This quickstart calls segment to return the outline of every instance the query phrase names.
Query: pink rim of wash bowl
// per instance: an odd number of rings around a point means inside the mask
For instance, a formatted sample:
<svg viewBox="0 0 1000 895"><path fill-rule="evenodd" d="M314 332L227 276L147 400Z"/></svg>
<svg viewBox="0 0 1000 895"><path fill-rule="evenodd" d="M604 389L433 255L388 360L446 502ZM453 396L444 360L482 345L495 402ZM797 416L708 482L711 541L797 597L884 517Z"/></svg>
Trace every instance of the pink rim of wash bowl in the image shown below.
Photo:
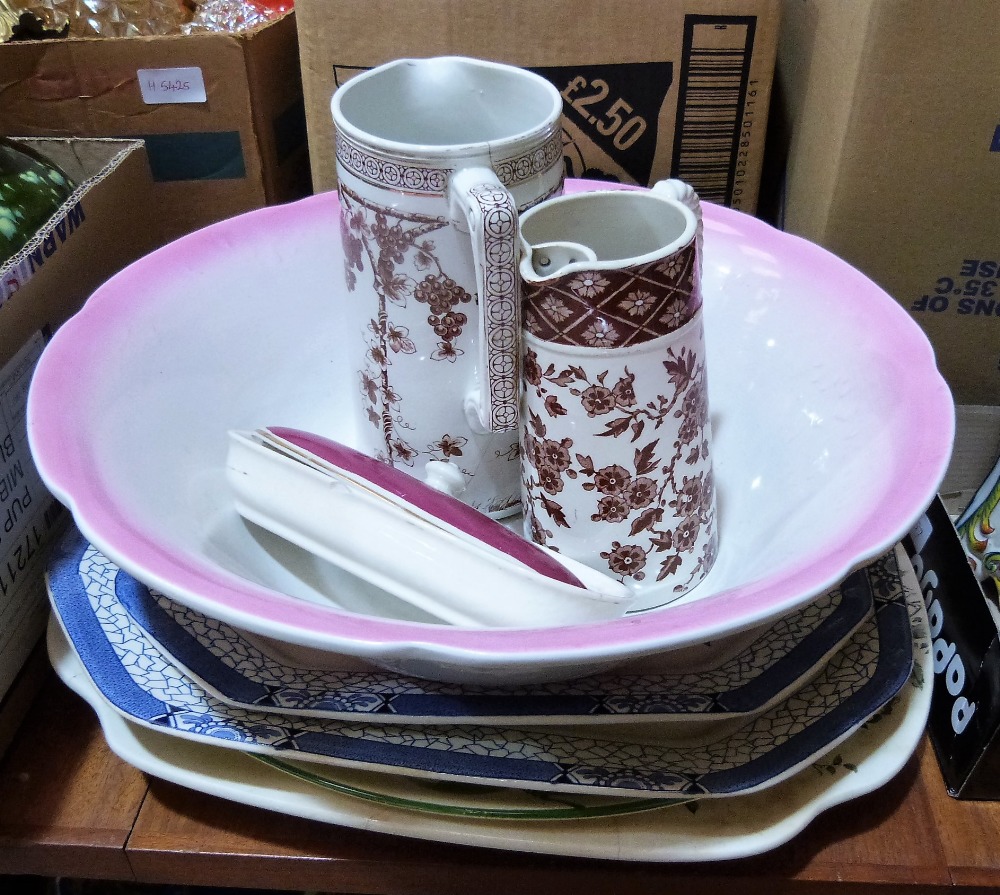
<svg viewBox="0 0 1000 895"><path fill-rule="evenodd" d="M135 307L141 307L149 283L170 282L177 270L196 271L238 246L268 247L277 239L332 229L336 216L336 196L324 194L289 205L264 209L216 224L162 248L124 270L99 289L83 309L57 332L38 366L29 397L28 426L33 454L46 485L72 512L81 532L129 574L199 610L250 630L303 645L361 655L410 655L414 650L456 662L573 662L581 659L625 657L688 644L747 627L780 614L837 582L857 565L884 552L904 535L935 494L950 457L954 425L951 395L936 368L930 343L904 310L862 274L824 250L741 213L705 203L706 245L714 234L740 238L762 257L791 259L814 281L836 291L844 312L863 317L866 332L884 336L894 372L896 425L907 436L883 499L869 509L852 533L822 552L783 569L780 574L665 609L601 623L539 629L475 630L374 618L309 603L252 582L158 543L153 532L121 512L108 483L93 474L98 467L86 438L89 412L98 398L94 384L109 376L108 346L128 339ZM566 191L607 188L607 184L569 181ZM182 438L182 433L154 432L150 438Z"/></svg>

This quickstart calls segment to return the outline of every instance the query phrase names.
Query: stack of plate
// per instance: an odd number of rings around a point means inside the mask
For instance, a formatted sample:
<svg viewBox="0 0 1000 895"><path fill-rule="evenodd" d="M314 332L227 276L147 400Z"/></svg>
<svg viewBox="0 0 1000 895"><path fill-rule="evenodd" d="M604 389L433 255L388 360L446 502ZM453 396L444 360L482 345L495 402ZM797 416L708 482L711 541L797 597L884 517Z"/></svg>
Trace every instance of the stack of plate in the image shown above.
<svg viewBox="0 0 1000 895"><path fill-rule="evenodd" d="M696 860L752 854L783 842L824 808L877 788L898 772L922 736L930 698L930 648L922 599L905 558L892 551L777 624L734 638L705 654L700 668L680 670L665 656L573 681L507 688L445 684L393 674L344 657L341 666L320 671L287 665L245 633L198 613L135 581L74 532L57 555L49 575L54 618L49 631L50 654L58 674L96 709L113 750L147 772L234 800L322 820L415 836L522 850L641 860Z"/></svg>
<svg viewBox="0 0 1000 895"><path fill-rule="evenodd" d="M241 520L225 480L226 431L286 424L352 444L352 374L338 321L337 197L327 195L229 220L165 247L109 281L56 336L40 361L29 398L29 436L42 479L71 508L77 526L50 567L51 657L61 676L96 708L112 748L144 770L217 795L321 820L427 838L532 851L644 860L701 860L757 853L785 841L821 810L880 786L898 771L922 735L929 702L927 622L912 570L896 545L934 495L950 454L953 408L924 337L897 305L869 281L825 252L728 209L705 208L705 306L720 511L721 554L711 574L690 596L661 607L655 597L613 621L525 629L470 629L441 624L365 582Z"/></svg>

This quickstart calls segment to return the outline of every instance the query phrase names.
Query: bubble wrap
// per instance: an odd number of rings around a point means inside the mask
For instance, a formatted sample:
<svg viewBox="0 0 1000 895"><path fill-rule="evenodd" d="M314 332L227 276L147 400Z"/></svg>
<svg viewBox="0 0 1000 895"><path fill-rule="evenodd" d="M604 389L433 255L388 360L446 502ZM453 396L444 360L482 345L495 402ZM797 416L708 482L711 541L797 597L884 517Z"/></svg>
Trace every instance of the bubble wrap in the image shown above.
<svg viewBox="0 0 1000 895"><path fill-rule="evenodd" d="M253 2L253 0L206 0L199 4L190 22L183 26L183 32L188 33L210 31L236 32L250 29L276 18L291 7L291 3L284 4L273 2Z"/></svg>

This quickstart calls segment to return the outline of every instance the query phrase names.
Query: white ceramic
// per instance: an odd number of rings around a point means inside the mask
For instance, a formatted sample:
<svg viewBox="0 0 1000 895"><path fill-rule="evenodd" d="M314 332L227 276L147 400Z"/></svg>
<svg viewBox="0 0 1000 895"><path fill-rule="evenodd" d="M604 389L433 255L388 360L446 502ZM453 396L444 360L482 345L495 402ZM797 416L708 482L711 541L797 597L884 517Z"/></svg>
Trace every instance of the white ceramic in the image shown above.
<svg viewBox="0 0 1000 895"><path fill-rule="evenodd" d="M622 617L632 600L629 591L617 581L535 545L475 509L405 473L348 447L298 430L276 428L231 433L226 471L240 515L443 621L463 626L542 626ZM377 538L357 538L356 530L379 532ZM474 591L467 587L470 579L478 583ZM442 568L449 568L450 574L441 578Z"/></svg>
<svg viewBox="0 0 1000 895"><path fill-rule="evenodd" d="M602 623L529 630L471 630L439 624L410 606L241 519L226 478L227 430L283 425L357 444L348 408L353 381L330 288L342 268L336 245L337 197L328 194L254 212L207 228L158 250L112 278L53 336L37 366L28 399L28 432L33 456L45 483L70 509L83 535L127 572L187 606L295 650L354 655L423 676L501 684L581 674L630 658L697 644L756 626L786 614L837 583L854 567L886 551L910 530L935 494L951 455L954 406L925 336L904 310L867 278L822 249L734 211L705 204L704 304L721 549L713 570L696 590L667 607Z"/></svg>
<svg viewBox="0 0 1000 895"><path fill-rule="evenodd" d="M437 724L598 727L624 725L654 725L661 736L687 742L719 735L719 730L745 725L809 682L872 614L874 588L885 589L884 565L879 560L852 574L846 582L772 624L710 645L672 651L624 665L603 675L518 687L474 686L429 681L392 673L349 657L328 658L329 669L287 665L264 645L220 621L205 616L148 589L97 552L75 532L66 536L51 559L47 573L49 590L63 615L98 598L109 641L139 625L183 674L219 701L244 710L379 724Z"/></svg>
<svg viewBox="0 0 1000 895"><path fill-rule="evenodd" d="M622 725L578 730L573 726L460 725L372 724L363 718L342 721L235 707L216 699L180 668L169 653L138 624L117 597L117 569L85 542L70 553L79 575L48 580L53 611L101 693L131 720L183 737L220 742L230 748L280 757L290 752L304 760L410 776L488 785L505 785L556 793L613 795L625 798L718 798L774 785L841 741L888 702L906 682L913 664L907 598L893 554L878 564L875 611L807 684L750 721L715 725L702 739L674 741L669 725Z"/></svg>
<svg viewBox="0 0 1000 895"><path fill-rule="evenodd" d="M447 462L454 473L453 494L497 519L519 511L517 436L520 306L517 273L518 212L561 190L563 178L561 127L562 98L554 86L539 75L507 65L460 57L396 60L354 76L333 93L331 107L335 127L341 234L349 299L348 342L356 369L354 386L364 450L374 456L422 476L428 460Z"/></svg>
<svg viewBox="0 0 1000 895"><path fill-rule="evenodd" d="M552 821L583 820L664 809L694 801L687 798L672 800L650 799L631 799L573 794L550 794L532 790L455 784L423 778L409 778L261 755L253 755L258 761L310 784L380 805L420 812L474 820L485 819L536 821Z"/></svg>
<svg viewBox="0 0 1000 895"><path fill-rule="evenodd" d="M522 262L525 315L521 441L522 497L525 536L616 578L638 592L656 586L668 603L696 587L710 571L719 550L702 306L700 203L689 185L665 180L649 191L611 190L564 195L539 204L522 215Z"/></svg>
<svg viewBox="0 0 1000 895"><path fill-rule="evenodd" d="M269 768L248 756L132 724L110 707L91 682L83 666L54 623L49 626L49 652L58 675L95 709L110 746L122 759L152 775L234 802L337 825L436 841L523 852L621 860L680 862L733 859L763 853L790 840L825 810L879 789L902 769L923 737L929 711L933 671L925 614L919 600L914 603L914 652L918 662L907 686L891 704L836 749L785 782L758 794L698 801L695 811L674 807L627 816L539 824L536 820L475 819L409 810L384 800L361 799ZM907 585L912 594L914 586L910 570Z"/></svg>

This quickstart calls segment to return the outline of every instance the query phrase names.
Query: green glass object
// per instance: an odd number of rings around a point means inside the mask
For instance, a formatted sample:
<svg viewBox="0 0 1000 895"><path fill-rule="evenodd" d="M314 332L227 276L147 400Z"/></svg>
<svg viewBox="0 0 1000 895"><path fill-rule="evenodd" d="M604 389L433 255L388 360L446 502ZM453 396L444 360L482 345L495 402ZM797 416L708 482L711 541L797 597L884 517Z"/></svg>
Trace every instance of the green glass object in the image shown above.
<svg viewBox="0 0 1000 895"><path fill-rule="evenodd" d="M59 208L72 193L76 186L59 167L28 147L10 139L0 137L0 267L19 251Z"/></svg>

